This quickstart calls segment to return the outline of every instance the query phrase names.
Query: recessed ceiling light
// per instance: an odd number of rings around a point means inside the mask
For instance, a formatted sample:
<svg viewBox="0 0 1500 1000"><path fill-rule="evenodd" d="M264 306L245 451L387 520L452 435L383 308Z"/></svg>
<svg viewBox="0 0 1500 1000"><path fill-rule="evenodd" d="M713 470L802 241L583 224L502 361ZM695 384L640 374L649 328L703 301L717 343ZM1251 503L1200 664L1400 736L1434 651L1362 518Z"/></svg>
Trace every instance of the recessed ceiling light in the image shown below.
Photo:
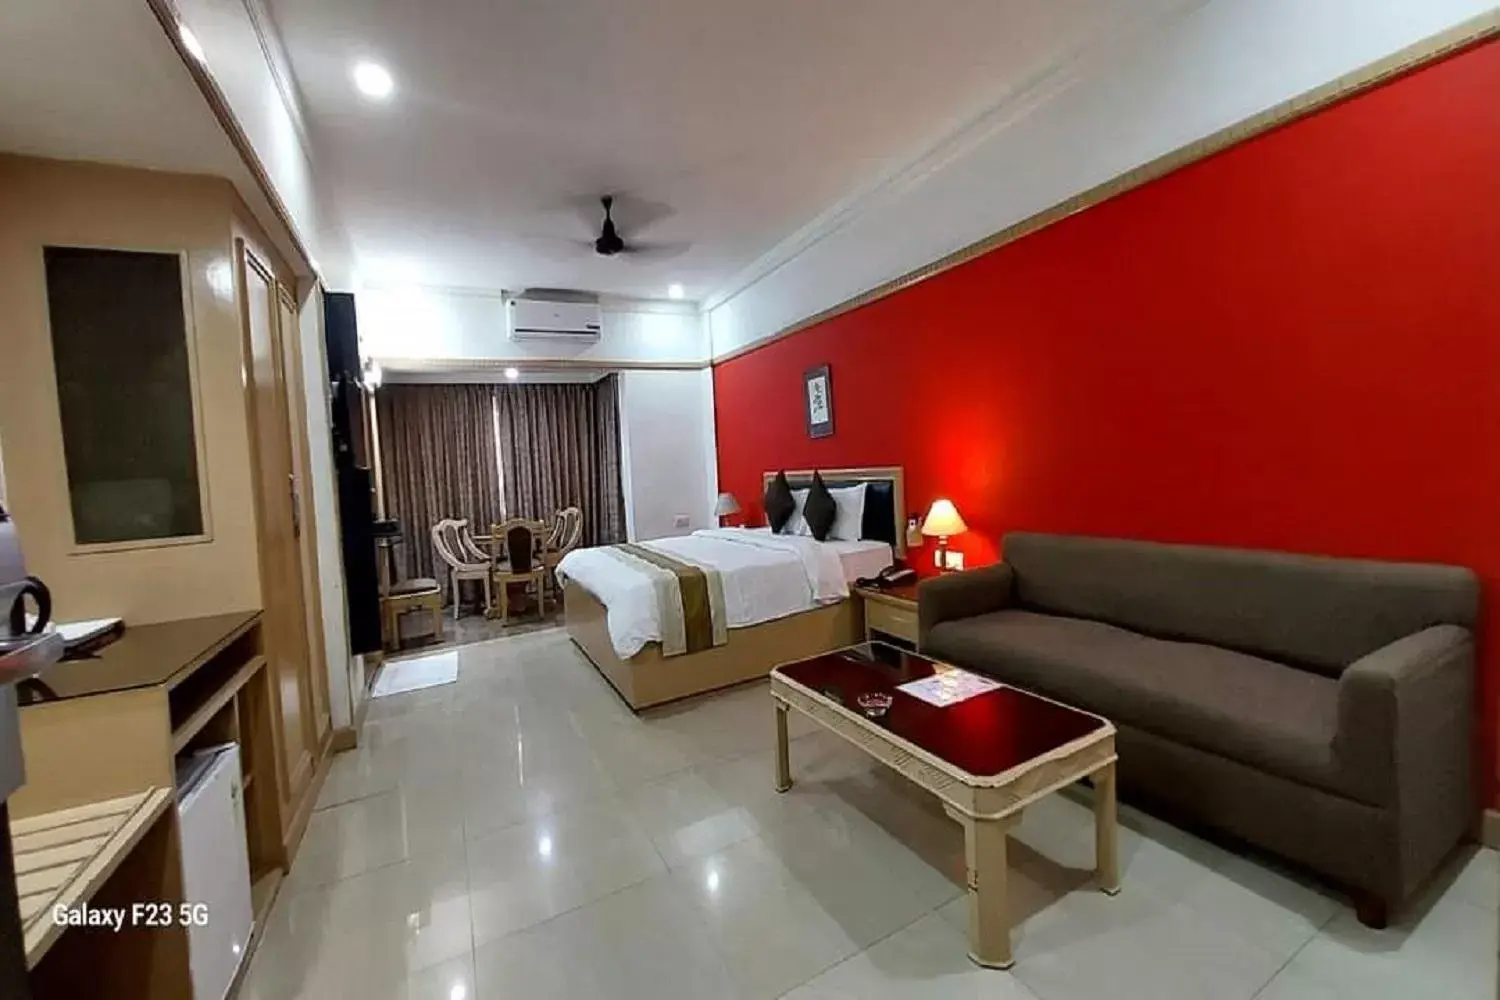
<svg viewBox="0 0 1500 1000"><path fill-rule="evenodd" d="M353 67L352 76L356 86L363 95L376 99L388 98L394 90L394 81L389 71L382 66L373 62L361 61Z"/></svg>
<svg viewBox="0 0 1500 1000"><path fill-rule="evenodd" d="M507 367L504 371L504 375L507 380L516 381L519 377L519 370L514 367Z"/></svg>
<svg viewBox="0 0 1500 1000"><path fill-rule="evenodd" d="M178 29L180 39L185 49L200 63L206 63L206 53L201 43L195 34L186 24L179 23Z"/></svg>
<svg viewBox="0 0 1500 1000"><path fill-rule="evenodd" d="M668 295L670 299L679 300L684 298L685 292L683 285L676 283L671 283L668 288Z"/></svg>

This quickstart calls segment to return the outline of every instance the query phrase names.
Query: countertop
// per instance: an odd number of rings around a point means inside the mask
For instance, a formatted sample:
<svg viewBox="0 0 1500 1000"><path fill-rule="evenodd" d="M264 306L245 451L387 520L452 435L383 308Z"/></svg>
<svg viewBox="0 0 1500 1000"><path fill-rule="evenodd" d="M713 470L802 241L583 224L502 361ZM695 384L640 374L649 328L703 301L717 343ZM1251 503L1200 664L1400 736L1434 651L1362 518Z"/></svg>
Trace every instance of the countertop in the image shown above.
<svg viewBox="0 0 1500 1000"><path fill-rule="evenodd" d="M49 668L42 679L60 699L67 699L156 686L175 687L209 659L247 631L262 615L256 610L127 627L120 639L84 659L64 661Z"/></svg>
<svg viewBox="0 0 1500 1000"><path fill-rule="evenodd" d="M55 906L75 911L88 902L167 808L175 802L173 789L151 787L138 794L12 821L10 826L27 968L34 968L66 927L50 918Z"/></svg>
<svg viewBox="0 0 1500 1000"><path fill-rule="evenodd" d="M917 590L918 582L885 588L863 587L855 587L855 591L864 597L871 600L900 607L911 607L917 604Z"/></svg>

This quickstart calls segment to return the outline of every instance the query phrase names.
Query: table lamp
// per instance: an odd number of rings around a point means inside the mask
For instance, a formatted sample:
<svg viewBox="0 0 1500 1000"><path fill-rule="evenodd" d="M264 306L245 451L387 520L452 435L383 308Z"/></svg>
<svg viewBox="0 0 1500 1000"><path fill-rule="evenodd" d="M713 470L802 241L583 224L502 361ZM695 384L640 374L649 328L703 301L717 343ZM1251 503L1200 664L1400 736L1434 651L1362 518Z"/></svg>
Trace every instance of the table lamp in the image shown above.
<svg viewBox="0 0 1500 1000"><path fill-rule="evenodd" d="M721 524L724 517L739 513L741 509L734 495L729 492L721 492L717 498L714 512Z"/></svg>
<svg viewBox="0 0 1500 1000"><path fill-rule="evenodd" d="M948 570L947 544L949 537L966 531L967 527L951 501L940 498L933 502L921 527L921 533L926 536L938 538L937 564L944 571Z"/></svg>

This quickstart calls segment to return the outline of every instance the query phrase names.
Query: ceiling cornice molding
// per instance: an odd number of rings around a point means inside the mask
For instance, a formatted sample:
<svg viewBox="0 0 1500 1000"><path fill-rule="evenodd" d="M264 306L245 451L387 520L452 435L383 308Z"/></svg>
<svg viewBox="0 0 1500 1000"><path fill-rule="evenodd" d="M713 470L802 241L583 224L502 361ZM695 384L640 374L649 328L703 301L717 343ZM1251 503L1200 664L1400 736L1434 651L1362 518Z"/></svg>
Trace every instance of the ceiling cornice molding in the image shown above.
<svg viewBox="0 0 1500 1000"><path fill-rule="evenodd" d="M311 256L306 241L244 129L234 114L222 89L210 71L186 49L179 30L183 22L172 0L146 0L147 5L155 16L170 44L196 84L215 117L241 158L274 216L285 230L292 248L301 259L290 263L299 274L312 274Z"/></svg>
<svg viewBox="0 0 1500 1000"><path fill-rule="evenodd" d="M335 231L346 248L350 246L349 236L343 225L343 213L338 203L336 190L319 171L316 148L305 112L305 100L293 69L280 28L265 0L243 0L243 5L264 57L270 75L296 134L318 199L325 207L321 224Z"/></svg>
<svg viewBox="0 0 1500 1000"><path fill-rule="evenodd" d="M1206 5L1210 0L1187 0L1172 9L1152 15L1129 17L1115 29L1101 31L1062 52L1059 57L1025 78L993 104L927 146L923 150L850 193L740 271L730 281L704 298L701 309L707 314L867 214L876 205L917 184L970 149L1034 113L1084 78L1083 69L1104 51L1138 34L1181 18Z"/></svg>
<svg viewBox="0 0 1500 1000"><path fill-rule="evenodd" d="M713 365L729 362L841 315L884 298L957 267L1102 202L1137 188L1270 130L1278 128L1451 55L1467 47L1500 37L1500 8L1495 8L1400 50L1123 173L984 238L753 341L714 357ZM725 300L705 301L705 312Z"/></svg>
<svg viewBox="0 0 1500 1000"><path fill-rule="evenodd" d="M386 372L401 374L455 374L467 372L501 372L510 367L526 372L558 372L598 370L628 370L681 371L702 370L710 367L709 361L651 361L620 359L519 357L501 358L439 358L379 356L372 358Z"/></svg>
<svg viewBox="0 0 1500 1000"><path fill-rule="evenodd" d="M310 163L314 163L313 149L303 108L303 102L282 37L273 15L263 0L243 0L243 5L262 51L281 100L294 126L305 155Z"/></svg>
<svg viewBox="0 0 1500 1000"><path fill-rule="evenodd" d="M365 281L355 290L389 294L398 294L411 291L444 296L504 300L519 294L520 290L484 288L480 287L423 283L390 283L375 281ZM604 311L620 313L640 313L688 316L702 316L698 303L692 301L648 298L598 293L598 303Z"/></svg>

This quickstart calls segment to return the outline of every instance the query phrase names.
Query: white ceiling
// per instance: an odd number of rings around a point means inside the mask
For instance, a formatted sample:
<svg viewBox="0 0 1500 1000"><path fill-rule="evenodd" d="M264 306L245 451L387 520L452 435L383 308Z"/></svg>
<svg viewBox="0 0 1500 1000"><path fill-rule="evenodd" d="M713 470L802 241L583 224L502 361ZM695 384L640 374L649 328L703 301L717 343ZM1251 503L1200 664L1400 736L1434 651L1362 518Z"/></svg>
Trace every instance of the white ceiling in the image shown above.
<svg viewBox="0 0 1500 1000"><path fill-rule="evenodd" d="M0 3L0 150L60 158L108 161L159 169L221 173L243 166L145 3L92 4L86 0L49 0L45 2Z"/></svg>
<svg viewBox="0 0 1500 1000"><path fill-rule="evenodd" d="M492 289L542 285L660 298L671 281L683 283L690 299L704 298L831 207L898 169L1059 61L1116 30L1140 3L1129 0L815 0L706 3L701 0L427 0L269 0L303 100L320 173L325 171L365 281ZM669 260L601 259L572 244L597 235L597 222L578 207L603 192L623 192L672 212L637 235L622 212L622 233L692 248ZM361 98L350 85L350 65L362 58L378 60L393 72L398 90L387 104Z"/></svg>
<svg viewBox="0 0 1500 1000"><path fill-rule="evenodd" d="M216 175L230 179L291 260L290 245L281 236L269 203L144 0L99 3L95 0L9 0L0 3L0 151L64 159L92 160L153 169Z"/></svg>

